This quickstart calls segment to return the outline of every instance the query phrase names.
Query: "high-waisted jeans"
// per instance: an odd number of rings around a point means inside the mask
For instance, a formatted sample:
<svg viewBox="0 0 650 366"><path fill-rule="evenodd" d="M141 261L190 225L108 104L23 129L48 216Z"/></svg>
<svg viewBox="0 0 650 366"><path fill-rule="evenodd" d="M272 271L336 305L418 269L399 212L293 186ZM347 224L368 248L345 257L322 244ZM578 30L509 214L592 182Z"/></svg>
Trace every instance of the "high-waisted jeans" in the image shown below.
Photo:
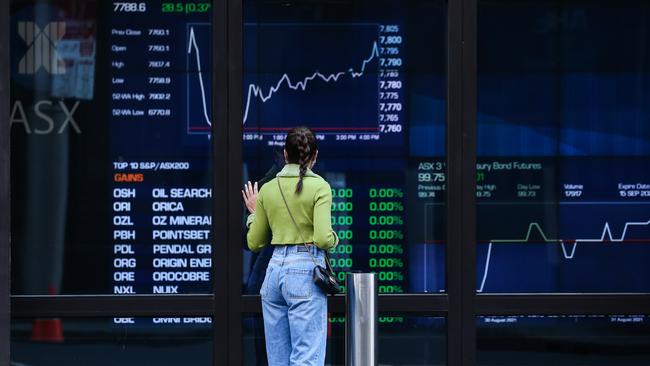
<svg viewBox="0 0 650 366"><path fill-rule="evenodd" d="M305 365L320 366L324 365L327 333L327 303L326 294L314 284L312 276L315 265L307 249L315 257L318 264L324 266L324 252L313 246L306 248L302 245L276 246L268 267L260 292L262 301L265 337L269 366Z"/></svg>

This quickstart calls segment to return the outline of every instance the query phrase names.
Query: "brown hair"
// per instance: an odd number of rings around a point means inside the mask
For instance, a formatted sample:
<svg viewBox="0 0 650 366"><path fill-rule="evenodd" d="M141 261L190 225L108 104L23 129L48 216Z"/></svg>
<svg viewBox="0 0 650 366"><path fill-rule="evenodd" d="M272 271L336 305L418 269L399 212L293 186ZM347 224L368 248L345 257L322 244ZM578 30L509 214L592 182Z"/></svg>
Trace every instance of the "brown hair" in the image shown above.
<svg viewBox="0 0 650 366"><path fill-rule="evenodd" d="M288 132L285 143L285 149L287 153L287 159L288 163L299 164L300 168L299 180L296 186L295 193L301 193L303 185L303 179L307 171L309 163L312 161L317 151L316 139L312 131L306 127L295 127Z"/></svg>

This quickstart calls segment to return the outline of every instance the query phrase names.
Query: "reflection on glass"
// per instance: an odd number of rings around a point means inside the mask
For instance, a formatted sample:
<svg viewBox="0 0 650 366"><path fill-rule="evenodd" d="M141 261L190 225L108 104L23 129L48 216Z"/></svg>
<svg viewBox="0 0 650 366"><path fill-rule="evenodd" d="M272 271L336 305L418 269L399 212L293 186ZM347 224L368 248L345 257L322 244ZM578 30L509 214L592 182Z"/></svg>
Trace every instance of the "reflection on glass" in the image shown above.
<svg viewBox="0 0 650 366"><path fill-rule="evenodd" d="M11 41L12 161L12 290L14 294L169 294L211 292L211 276L211 145L209 137L211 118L211 2L202 0L183 5L158 0L143 2L114 2L80 1L66 2L12 1Z"/></svg>
<svg viewBox="0 0 650 366"><path fill-rule="evenodd" d="M594 2L567 1L479 1L478 144L477 187L478 242L477 287L478 292L650 292L650 214L650 112L650 62L647 56L650 31L646 19L650 10L650 4L643 1Z"/></svg>
<svg viewBox="0 0 650 366"><path fill-rule="evenodd" d="M650 358L650 319L646 316L583 316L490 316L477 318L478 338L477 364L483 366L547 365L570 366L587 365L594 366L607 365L628 366L647 365Z"/></svg>
<svg viewBox="0 0 650 366"><path fill-rule="evenodd" d="M379 321L379 363L383 365L446 365L446 322L444 318L392 315L394 316L380 316ZM243 319L244 333L243 343L244 365L267 365L263 330L261 317L249 317ZM336 317L332 316L329 320L326 365L345 365L345 317Z"/></svg>
<svg viewBox="0 0 650 366"><path fill-rule="evenodd" d="M401 1L362 2L355 8L346 3L320 2L280 4L251 0L244 3L244 179L266 183L283 167L282 149L287 128L305 124L317 134L320 155L314 170L331 184L333 199L332 224L341 239L340 245L331 254L331 262L341 279L351 270L375 271L379 273L381 293L438 292L445 290L445 215L445 10L443 1L421 0L405 3ZM272 247L258 254L244 252L244 292L258 294Z"/></svg>
<svg viewBox="0 0 650 366"><path fill-rule="evenodd" d="M212 318L178 317L171 318L75 318L53 319L14 319L11 328L11 365L72 366L94 366L185 365L191 358L191 365L212 366Z"/></svg>

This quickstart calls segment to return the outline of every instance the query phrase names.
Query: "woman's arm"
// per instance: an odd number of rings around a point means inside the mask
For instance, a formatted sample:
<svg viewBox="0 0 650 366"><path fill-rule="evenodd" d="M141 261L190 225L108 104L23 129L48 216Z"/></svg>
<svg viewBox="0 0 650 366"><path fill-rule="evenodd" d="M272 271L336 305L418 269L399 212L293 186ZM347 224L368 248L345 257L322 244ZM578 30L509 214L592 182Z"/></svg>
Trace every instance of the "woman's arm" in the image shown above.
<svg viewBox="0 0 650 366"><path fill-rule="evenodd" d="M248 247L251 251L256 252L260 251L269 241L269 235L270 228L267 215L263 203L263 196L260 192L257 197L255 211L249 218L253 218L252 219L247 236Z"/></svg>
<svg viewBox="0 0 650 366"><path fill-rule="evenodd" d="M320 186L315 195L314 216L314 236L313 238L315 245L322 249L330 249L338 245L339 239L335 232L332 230L331 219L332 193L329 184L325 183Z"/></svg>

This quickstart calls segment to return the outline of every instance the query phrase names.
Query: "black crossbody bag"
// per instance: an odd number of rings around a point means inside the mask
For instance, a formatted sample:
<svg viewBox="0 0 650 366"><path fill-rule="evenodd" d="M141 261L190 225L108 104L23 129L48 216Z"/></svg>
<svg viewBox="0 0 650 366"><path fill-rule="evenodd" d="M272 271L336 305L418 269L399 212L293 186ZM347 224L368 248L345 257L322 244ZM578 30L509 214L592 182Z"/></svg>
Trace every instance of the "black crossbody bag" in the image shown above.
<svg viewBox="0 0 650 366"><path fill-rule="evenodd" d="M329 261L328 251L324 249L326 266L324 267L318 264L315 258L309 249L305 240L290 210L284 194L282 188L281 188L279 179L277 179L278 186L286 208L293 223L315 265L313 273L313 282L327 294L333 295L341 293L341 287L337 280L334 272Z"/></svg>

